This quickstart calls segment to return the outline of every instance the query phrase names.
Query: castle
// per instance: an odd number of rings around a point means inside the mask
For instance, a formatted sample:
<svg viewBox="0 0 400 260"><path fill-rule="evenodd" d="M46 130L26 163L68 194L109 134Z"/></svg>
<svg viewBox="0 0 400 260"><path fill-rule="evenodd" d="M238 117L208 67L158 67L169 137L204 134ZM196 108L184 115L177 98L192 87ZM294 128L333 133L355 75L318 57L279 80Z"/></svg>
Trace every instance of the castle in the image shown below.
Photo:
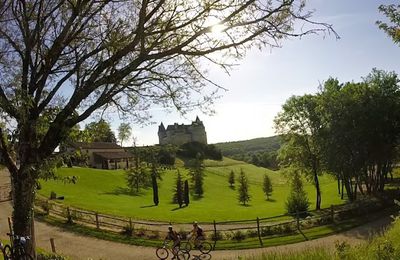
<svg viewBox="0 0 400 260"><path fill-rule="evenodd" d="M179 146L185 143L192 142L198 142L202 143L207 144L207 137L206 133L205 128L202 121L196 116L196 120L191 123L190 125L186 125L182 124L180 125L176 123L173 125L168 125L166 130L162 122L159 126L158 134L159 138L159 144L162 145L171 144Z"/></svg>

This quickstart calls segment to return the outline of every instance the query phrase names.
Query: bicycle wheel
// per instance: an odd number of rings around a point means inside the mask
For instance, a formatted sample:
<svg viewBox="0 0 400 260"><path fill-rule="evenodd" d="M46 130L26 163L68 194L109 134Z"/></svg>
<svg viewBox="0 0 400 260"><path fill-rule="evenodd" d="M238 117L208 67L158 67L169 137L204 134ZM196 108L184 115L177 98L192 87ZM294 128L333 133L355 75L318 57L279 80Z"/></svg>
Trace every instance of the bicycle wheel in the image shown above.
<svg viewBox="0 0 400 260"><path fill-rule="evenodd" d="M202 242L199 247L199 250L204 254L208 254L213 248L211 244L207 242Z"/></svg>
<svg viewBox="0 0 400 260"><path fill-rule="evenodd" d="M180 249L182 249L188 252L192 250L192 244L189 242L188 242L184 241L186 242L181 242L180 247Z"/></svg>
<svg viewBox="0 0 400 260"><path fill-rule="evenodd" d="M156 254L159 259L167 259L169 255L169 254L168 250L164 247L161 247L156 249Z"/></svg>
<svg viewBox="0 0 400 260"><path fill-rule="evenodd" d="M12 249L10 245L5 245L3 249L3 254L4 260L11 260L12 258Z"/></svg>
<svg viewBox="0 0 400 260"><path fill-rule="evenodd" d="M182 250L182 249L178 251L177 258L179 260L186 260L190 259L190 255L189 251L185 250Z"/></svg>

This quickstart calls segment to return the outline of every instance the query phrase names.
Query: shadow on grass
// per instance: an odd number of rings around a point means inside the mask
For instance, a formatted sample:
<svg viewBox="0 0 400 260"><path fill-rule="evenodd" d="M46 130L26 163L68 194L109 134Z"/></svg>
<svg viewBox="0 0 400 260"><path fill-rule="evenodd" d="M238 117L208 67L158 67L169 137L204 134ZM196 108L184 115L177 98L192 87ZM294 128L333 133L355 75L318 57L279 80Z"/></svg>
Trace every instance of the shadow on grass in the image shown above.
<svg viewBox="0 0 400 260"><path fill-rule="evenodd" d="M158 206L156 205L152 204L154 205L148 205L142 206L139 208L149 208Z"/></svg>
<svg viewBox="0 0 400 260"><path fill-rule="evenodd" d="M105 192L100 194L109 195L114 195L118 196L120 195L137 196L142 196L145 194L141 191L137 192L131 190L131 189L124 187L118 187L113 190L113 191L109 192Z"/></svg>
<svg viewBox="0 0 400 260"><path fill-rule="evenodd" d="M181 206L183 207L178 207L171 209L171 211L175 211L184 209L186 206Z"/></svg>
<svg viewBox="0 0 400 260"><path fill-rule="evenodd" d="M232 190L236 190L235 187L236 186L230 186L228 187Z"/></svg>
<svg viewBox="0 0 400 260"><path fill-rule="evenodd" d="M266 199L265 201L270 202L278 202L274 199L268 198L270 199Z"/></svg>

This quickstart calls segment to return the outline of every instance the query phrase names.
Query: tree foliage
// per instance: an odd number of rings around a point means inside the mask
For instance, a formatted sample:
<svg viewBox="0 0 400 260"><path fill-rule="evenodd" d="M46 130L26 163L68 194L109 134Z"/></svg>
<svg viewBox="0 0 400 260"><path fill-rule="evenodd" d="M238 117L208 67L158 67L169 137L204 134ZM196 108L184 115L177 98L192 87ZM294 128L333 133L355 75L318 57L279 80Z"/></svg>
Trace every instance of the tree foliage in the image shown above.
<svg viewBox="0 0 400 260"><path fill-rule="evenodd" d="M282 135L284 143L278 152L278 159L282 167L296 167L304 174L312 179L316 190L316 210L320 209L322 199L318 176L322 174L321 157L321 149L318 131L320 131L322 118L319 110L318 97L311 95L305 95L301 96L294 96L285 102L282 108L283 111L279 113L274 122L278 133Z"/></svg>
<svg viewBox="0 0 400 260"><path fill-rule="evenodd" d="M276 121L279 128L286 132L286 142L281 149L280 155L284 164L292 166L309 176L314 176L314 184L322 170L333 174L342 184L350 201L355 200L358 193L371 195L384 191L384 186L389 180L396 157L400 138L400 81L395 73L390 73L374 69L362 82L354 82L340 83L335 79L328 79L321 88L320 93L298 97L292 97L285 105L284 111L278 117Z"/></svg>
<svg viewBox="0 0 400 260"><path fill-rule="evenodd" d="M184 200L183 188L183 184L182 177L179 171L178 171L175 185L173 199L173 203L174 203L178 204L180 208L182 207Z"/></svg>
<svg viewBox="0 0 400 260"><path fill-rule="evenodd" d="M241 170L238 179L239 186L238 191L238 201L244 205L249 202L251 197L249 193L249 189L247 176L246 175L243 170L242 168Z"/></svg>
<svg viewBox="0 0 400 260"><path fill-rule="evenodd" d="M288 213L291 214L297 213L299 212L303 214L303 213L308 211L309 205L309 201L307 195L307 194L304 190L302 181L299 172L295 170L292 175L291 186L291 190L286 202L285 206Z"/></svg>
<svg viewBox="0 0 400 260"><path fill-rule="evenodd" d="M204 177L204 165L200 155L199 154L196 158L192 160L190 164L189 173L191 177L193 189L193 194L198 197L202 197L204 193L203 185Z"/></svg>
<svg viewBox="0 0 400 260"><path fill-rule="evenodd" d="M123 145L123 141L129 139L129 138L131 135L131 127L129 123L126 123L122 122L119 127L118 130L118 137L121 143L121 147Z"/></svg>
<svg viewBox="0 0 400 260"><path fill-rule="evenodd" d="M109 122L108 122L103 119L101 119L97 122L92 122L86 125L84 130L87 134L88 136L89 142L107 142L116 143L116 138L114 133L111 129Z"/></svg>
<svg viewBox="0 0 400 260"><path fill-rule="evenodd" d="M270 177L266 174L265 173L263 180L263 191L267 198L268 201L269 199L269 198L272 194L273 189L272 184Z"/></svg>
<svg viewBox="0 0 400 260"><path fill-rule="evenodd" d="M378 10L382 13L389 19L390 23L388 23L381 21L377 21L377 26L378 24L379 28L386 32L392 39L395 43L400 44L400 5L391 4L389 5L380 5Z"/></svg>
<svg viewBox="0 0 400 260"><path fill-rule="evenodd" d="M235 181L235 174L233 170L231 170L231 171L228 178L228 182L231 188L233 188Z"/></svg>
<svg viewBox="0 0 400 260"><path fill-rule="evenodd" d="M311 14L305 7L304 0L266 1L240 0L194 1L179 0L175 1L134 1L130 0L114 1L110 0L54 1L41 0L7 1L0 2L0 102L1 120L7 123L0 128L0 149L5 163L11 174L14 211L13 222L15 232L20 235L32 235L33 202L35 195L35 184L39 176L38 170L45 161L51 157L56 147L67 138L71 128L90 117L93 113L114 110L130 115L138 122L148 117L148 108L152 106L174 107L183 112L199 106L207 109L217 95L218 86L207 79L204 65L215 64L226 70L238 59L242 58L250 47L280 46L282 40L289 37L296 37L324 30L331 30L329 25L318 23L310 20ZM50 110L52 119L39 130L38 125ZM212 28L217 24L223 29L217 36ZM301 23L309 26L293 27ZM208 84L215 88L205 88ZM13 139L15 145L9 144Z"/></svg>
<svg viewBox="0 0 400 260"><path fill-rule="evenodd" d="M156 171L154 167L152 169L151 179L152 183L153 197L153 201L154 205L158 206L159 202L158 185L157 180L157 176L155 172Z"/></svg>

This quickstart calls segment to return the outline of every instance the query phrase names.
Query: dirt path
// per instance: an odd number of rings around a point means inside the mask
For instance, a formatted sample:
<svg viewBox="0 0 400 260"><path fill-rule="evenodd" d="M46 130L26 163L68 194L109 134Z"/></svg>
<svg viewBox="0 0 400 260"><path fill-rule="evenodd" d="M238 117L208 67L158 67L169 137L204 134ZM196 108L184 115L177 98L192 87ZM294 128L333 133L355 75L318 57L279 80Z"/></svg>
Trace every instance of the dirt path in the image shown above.
<svg viewBox="0 0 400 260"><path fill-rule="evenodd" d="M154 248L135 246L117 243L79 235L63 231L62 229L39 222L35 222L37 246L45 249L51 251L49 239L54 237L56 246L57 252L71 257L71 259L126 259L156 259ZM336 240L345 241L351 244L356 244L361 243L377 232L381 232L391 221L390 217L386 217L348 231L343 233L305 242L295 244L264 248L243 250L216 251L212 253L212 259L238 259L238 257L251 256L258 256L264 253L273 252L292 252L301 251L313 247L322 247L333 248ZM0 238L4 239L8 230L7 219L11 214L12 208L10 202L0 203ZM5 180L4 172L0 172L0 184Z"/></svg>
<svg viewBox="0 0 400 260"><path fill-rule="evenodd" d="M70 256L73 259L156 259L154 248L134 246L107 241L66 232L59 228L48 225L40 222L36 222L36 237L38 246L50 251L50 247L49 238L55 238L57 252ZM212 253L213 259L238 259L239 256L257 256L269 252L294 252L303 250L312 247L325 247L332 248L336 240L345 241L351 244L363 243L369 236L377 232L381 232L390 222L390 218L386 217L343 233L323 238L295 244L266 248L243 250L217 251ZM11 204L7 202L5 203L0 203L0 234L3 239L7 231L7 218L11 212Z"/></svg>

